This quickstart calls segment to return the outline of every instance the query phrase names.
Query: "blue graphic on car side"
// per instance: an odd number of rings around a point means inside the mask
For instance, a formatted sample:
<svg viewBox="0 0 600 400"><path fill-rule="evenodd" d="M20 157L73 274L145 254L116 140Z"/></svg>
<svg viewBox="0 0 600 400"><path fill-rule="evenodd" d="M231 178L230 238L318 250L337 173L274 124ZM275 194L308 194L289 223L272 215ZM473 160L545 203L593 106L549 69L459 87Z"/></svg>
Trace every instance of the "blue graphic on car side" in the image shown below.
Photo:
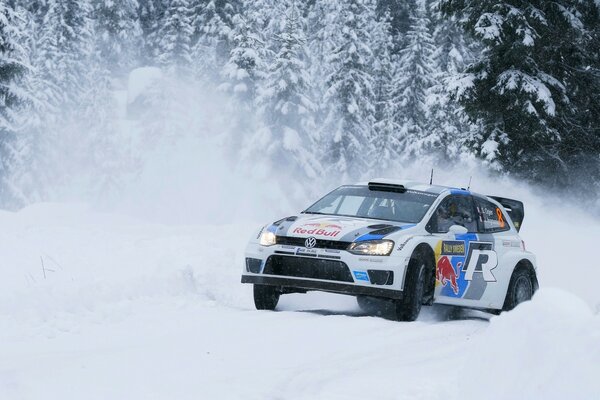
<svg viewBox="0 0 600 400"><path fill-rule="evenodd" d="M354 276L356 280L369 282L369 278L367 272L363 271L353 271Z"/></svg>
<svg viewBox="0 0 600 400"><path fill-rule="evenodd" d="M469 281L465 280L465 275L462 271L467 256L469 251L470 242L479 240L477 234L471 233L455 235L455 240L464 242L464 255L454 255L450 257L450 262L457 276L456 281L459 290L455 293L451 285L447 285L442 288L440 295L456 298L462 298L466 291L469 285Z"/></svg>

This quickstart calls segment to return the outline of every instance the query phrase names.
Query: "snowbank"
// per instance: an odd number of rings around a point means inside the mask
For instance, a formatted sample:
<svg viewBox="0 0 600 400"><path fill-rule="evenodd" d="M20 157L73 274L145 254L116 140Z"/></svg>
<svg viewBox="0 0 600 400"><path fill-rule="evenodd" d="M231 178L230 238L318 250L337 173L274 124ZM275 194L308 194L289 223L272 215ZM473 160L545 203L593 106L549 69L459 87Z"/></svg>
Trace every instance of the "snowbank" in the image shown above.
<svg viewBox="0 0 600 400"><path fill-rule="evenodd" d="M127 216L97 212L84 205L62 204L36 204L16 213L2 212L0 216L0 318L8 316L21 318L26 312L43 319L56 313L90 311L102 304L147 297L194 295L229 306L245 305L248 300L240 289L239 278L246 241L257 225L196 225L172 227L144 222Z"/></svg>
<svg viewBox="0 0 600 400"><path fill-rule="evenodd" d="M491 319L489 327L473 341L471 353L467 358L460 385L463 398L470 399L561 399L596 399L600 393L599 367L600 363L600 315L594 313L582 299L560 289L541 289L531 302L522 304L514 310Z"/></svg>
<svg viewBox="0 0 600 400"><path fill-rule="evenodd" d="M543 288L533 300L488 322L478 313L465 312L463 318L447 320L444 307L425 307L419 322L397 323L362 313L353 298L326 294L284 295L279 313L253 311L251 287L239 283L246 241L259 223L197 223L166 225L114 213L100 212L82 204L38 204L16 212L0 212L0 399L173 399L217 398L222 399L274 398L291 399L419 399L594 398L600 391L597 381L599 359L600 321L586 302L563 290ZM551 256L541 270L556 287L565 282L559 249L541 247L537 253L556 253L556 263ZM580 269L587 256L574 254L573 265ZM565 247L581 239L574 227ZM587 293L587 282L572 288L576 293ZM539 229L540 244L553 235Z"/></svg>

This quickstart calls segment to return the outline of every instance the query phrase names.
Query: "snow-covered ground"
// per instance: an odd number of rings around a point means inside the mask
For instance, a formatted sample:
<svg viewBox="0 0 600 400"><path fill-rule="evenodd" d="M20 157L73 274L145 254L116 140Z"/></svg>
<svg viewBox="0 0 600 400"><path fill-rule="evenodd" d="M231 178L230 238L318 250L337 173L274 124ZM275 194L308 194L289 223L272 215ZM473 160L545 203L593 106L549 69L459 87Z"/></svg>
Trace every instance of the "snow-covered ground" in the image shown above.
<svg viewBox="0 0 600 400"><path fill-rule="evenodd" d="M82 204L38 204L14 213L0 212L0 399L408 399L497 398L592 399L600 395L600 293L597 281L599 266L593 253L600 235L599 222L576 212L559 213L534 203L526 217L523 233L528 247L539 255L541 290L534 300L498 317L472 311L457 313L443 306L426 307L417 323L401 323L362 313L352 297L317 293L283 296L278 312L258 312L253 309L250 286L239 283L245 241L260 222L213 225L204 223L164 225L117 214L100 212Z"/></svg>

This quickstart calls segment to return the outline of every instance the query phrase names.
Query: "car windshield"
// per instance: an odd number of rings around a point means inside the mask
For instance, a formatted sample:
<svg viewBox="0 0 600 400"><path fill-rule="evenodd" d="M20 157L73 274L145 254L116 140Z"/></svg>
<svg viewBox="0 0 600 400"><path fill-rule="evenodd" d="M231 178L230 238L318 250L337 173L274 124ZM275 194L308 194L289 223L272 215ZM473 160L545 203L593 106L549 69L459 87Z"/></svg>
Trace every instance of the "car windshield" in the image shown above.
<svg viewBox="0 0 600 400"><path fill-rule="evenodd" d="M304 211L304 213L368 218L400 222L415 223L420 221L438 196L437 194L411 190L400 192L373 190L366 186L343 186L328 194Z"/></svg>

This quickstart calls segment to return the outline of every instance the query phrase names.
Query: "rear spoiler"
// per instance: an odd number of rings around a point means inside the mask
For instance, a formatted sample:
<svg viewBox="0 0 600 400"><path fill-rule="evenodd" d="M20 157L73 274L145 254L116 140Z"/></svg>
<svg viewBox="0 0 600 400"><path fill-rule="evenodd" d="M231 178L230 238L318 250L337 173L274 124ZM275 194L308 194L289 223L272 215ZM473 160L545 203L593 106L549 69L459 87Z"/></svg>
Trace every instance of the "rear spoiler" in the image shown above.
<svg viewBox="0 0 600 400"><path fill-rule="evenodd" d="M519 232L524 218L524 206L523 202L516 200L494 196L488 196L496 201L502 205L508 213L515 226Z"/></svg>

